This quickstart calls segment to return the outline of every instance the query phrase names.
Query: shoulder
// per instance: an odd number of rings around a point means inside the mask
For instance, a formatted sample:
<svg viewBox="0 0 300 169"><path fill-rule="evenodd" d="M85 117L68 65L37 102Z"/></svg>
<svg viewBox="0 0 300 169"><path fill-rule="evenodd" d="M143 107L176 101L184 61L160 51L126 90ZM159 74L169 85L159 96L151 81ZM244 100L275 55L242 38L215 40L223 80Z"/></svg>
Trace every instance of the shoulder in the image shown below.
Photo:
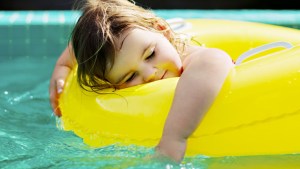
<svg viewBox="0 0 300 169"><path fill-rule="evenodd" d="M188 46L187 50L186 54L187 53L183 61L183 68L185 69L192 64L192 65L197 64L200 66L209 65L211 66L216 65L214 66L219 66L223 65L224 66L229 65L233 65L231 57L224 51L220 49L214 48L209 48L197 46Z"/></svg>

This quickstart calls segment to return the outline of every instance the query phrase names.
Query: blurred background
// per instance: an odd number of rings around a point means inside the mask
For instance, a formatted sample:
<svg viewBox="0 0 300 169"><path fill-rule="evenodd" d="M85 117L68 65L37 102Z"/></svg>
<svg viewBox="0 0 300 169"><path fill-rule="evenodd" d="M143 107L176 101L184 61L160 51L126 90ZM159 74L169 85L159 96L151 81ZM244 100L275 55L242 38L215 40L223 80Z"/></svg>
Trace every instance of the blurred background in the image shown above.
<svg viewBox="0 0 300 169"><path fill-rule="evenodd" d="M300 9L300 5L295 1L289 0L277 1L279 0L274 1L266 0L134 0L139 5L147 8L158 9ZM0 10L67 10L71 9L75 1L83 1L81 0L50 0L46 1L42 0L0 0Z"/></svg>

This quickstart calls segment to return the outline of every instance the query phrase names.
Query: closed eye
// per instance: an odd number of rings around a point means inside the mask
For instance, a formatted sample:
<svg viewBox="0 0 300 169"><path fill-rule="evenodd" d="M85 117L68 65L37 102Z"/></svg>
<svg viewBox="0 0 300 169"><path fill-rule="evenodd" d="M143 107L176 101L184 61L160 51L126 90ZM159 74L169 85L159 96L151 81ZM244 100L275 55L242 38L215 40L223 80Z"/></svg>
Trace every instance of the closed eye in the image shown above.
<svg viewBox="0 0 300 169"><path fill-rule="evenodd" d="M137 73L133 73L125 82L127 83L130 82L135 78L136 74Z"/></svg>
<svg viewBox="0 0 300 169"><path fill-rule="evenodd" d="M153 50L150 54L150 55L145 58L145 60L149 60L153 58L155 55L155 51Z"/></svg>

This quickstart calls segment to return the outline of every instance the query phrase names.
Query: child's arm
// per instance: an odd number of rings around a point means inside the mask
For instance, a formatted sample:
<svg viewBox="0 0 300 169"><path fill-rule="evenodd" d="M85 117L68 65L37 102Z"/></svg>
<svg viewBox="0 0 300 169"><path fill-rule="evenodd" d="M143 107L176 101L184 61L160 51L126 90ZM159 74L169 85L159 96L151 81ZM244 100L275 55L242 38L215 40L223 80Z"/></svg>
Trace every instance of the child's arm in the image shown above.
<svg viewBox="0 0 300 169"><path fill-rule="evenodd" d="M180 78L176 88L174 99L168 116L165 125L162 137L158 146L157 147L158 152L171 158L177 161L181 161L185 152L187 139L195 130L205 114L208 110L219 92L226 77L229 71L233 66L231 58L223 51L216 49L210 49L201 49L193 52L184 64L184 71Z"/></svg>
<svg viewBox="0 0 300 169"><path fill-rule="evenodd" d="M68 45L61 55L58 59L55 66L50 82L49 90L50 102L50 103L55 114L55 115L60 116L61 116L61 113L58 107L58 99L59 95L62 91L63 90L64 82L68 75L70 71L74 66L76 64L76 60L74 55L73 52L71 45Z"/></svg>

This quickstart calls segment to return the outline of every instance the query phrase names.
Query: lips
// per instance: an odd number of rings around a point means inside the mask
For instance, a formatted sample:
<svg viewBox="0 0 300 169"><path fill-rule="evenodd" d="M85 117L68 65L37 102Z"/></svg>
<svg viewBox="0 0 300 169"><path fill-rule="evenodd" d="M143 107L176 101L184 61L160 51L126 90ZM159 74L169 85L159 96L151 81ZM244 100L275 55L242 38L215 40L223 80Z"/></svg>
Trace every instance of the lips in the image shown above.
<svg viewBox="0 0 300 169"><path fill-rule="evenodd" d="M165 73L164 71L160 79L164 79L165 76L167 72L166 70Z"/></svg>

